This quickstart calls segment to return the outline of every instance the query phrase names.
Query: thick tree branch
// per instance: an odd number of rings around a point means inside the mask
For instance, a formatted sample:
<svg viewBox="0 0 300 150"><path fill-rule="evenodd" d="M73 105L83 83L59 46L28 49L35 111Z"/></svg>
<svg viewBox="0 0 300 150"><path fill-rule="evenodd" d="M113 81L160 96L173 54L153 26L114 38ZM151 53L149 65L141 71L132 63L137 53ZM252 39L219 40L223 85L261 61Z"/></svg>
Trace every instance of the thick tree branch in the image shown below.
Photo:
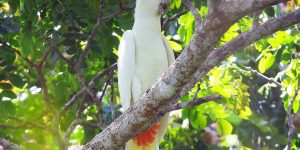
<svg viewBox="0 0 300 150"><path fill-rule="evenodd" d="M143 95L141 99L137 102L115 121L87 144L82 149L93 149L112 150L117 149L130 139L149 127L163 116L163 114L156 110L163 110L168 105L174 105L179 99L183 95L193 86L186 86L189 85L195 85L196 81L198 81L213 67L232 54L240 48L244 48L255 41L276 31L300 22L300 15L299 10L282 17L269 21L264 24L250 30L228 43L227 43L220 48L213 50L220 38L235 21L241 17L253 12L259 8L251 9L247 8L249 6L242 6L238 10L242 9L242 12L231 10L233 15L231 17L235 20L227 19L229 16L224 17L224 15L218 14L208 14L208 15L201 26L197 26L194 36L189 44L178 58L156 83ZM266 2L265 8L272 4ZM247 12L242 8L246 8Z"/></svg>
<svg viewBox="0 0 300 150"><path fill-rule="evenodd" d="M272 20L266 22L254 28L253 28L237 37L229 42L225 44L221 47L216 49L207 57L205 61L202 65L193 76L190 80L184 87L179 96L183 96L190 88L194 86L196 82L200 80L206 73L216 65L220 63L223 60L231 55L235 52L251 44L257 40L260 39L277 31L298 23L300 22L300 10L298 9L291 13Z"/></svg>

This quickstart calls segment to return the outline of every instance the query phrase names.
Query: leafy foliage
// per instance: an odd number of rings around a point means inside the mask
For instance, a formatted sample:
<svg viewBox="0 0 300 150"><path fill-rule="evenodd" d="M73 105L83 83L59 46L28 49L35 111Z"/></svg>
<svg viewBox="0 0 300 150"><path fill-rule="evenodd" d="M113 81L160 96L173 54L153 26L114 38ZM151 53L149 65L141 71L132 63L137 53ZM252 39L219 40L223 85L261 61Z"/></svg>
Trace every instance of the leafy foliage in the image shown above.
<svg viewBox="0 0 300 150"><path fill-rule="evenodd" d="M84 86L79 82L75 66L87 45L87 40L96 23L99 12L99 0L86 1L74 0L5 0L0 2L0 136L10 140L28 149L59 149L59 138L69 134L68 130L76 120L76 125L68 140L68 146L74 146L86 143L97 134L101 132L101 125L107 125L120 115L120 102L117 89L116 70L112 69L98 79L92 89L100 103L100 108L90 95L86 93L74 97L79 100L66 109L66 105ZM259 41L235 54L214 68L186 95L180 101L186 102L194 98L198 98L213 94L222 95L223 99L219 101L212 101L199 106L174 112L166 135L160 146L165 150L178 149L226 149L230 147L237 147L241 149L253 149L256 145L263 149L283 149L287 144L286 111L292 100L292 113L299 113L300 97L300 92L296 93L300 83L300 37L299 30L296 26L281 31ZM92 81L97 74L117 61L117 49L121 35L133 25L133 14L134 2L130 0L120 2L107 0L104 7L100 10L104 17L95 38L91 43L91 50L81 65L80 71L87 82ZM195 21L191 12L187 12L173 20L166 23L163 30L177 56L190 41L194 32ZM219 47L252 27L253 16L248 16L241 19L228 30L220 40ZM260 22L279 16L299 5L287 3L265 9L260 16ZM173 0L170 11L162 16L164 20L178 13L185 12L186 9L180 0ZM206 1L195 1L194 2L201 17L205 17L208 11ZM258 71L262 74L272 78L283 86L279 86L253 73L248 67ZM300 140L294 135L292 143L294 147L300 147ZM118 11L113 17L108 17Z"/></svg>

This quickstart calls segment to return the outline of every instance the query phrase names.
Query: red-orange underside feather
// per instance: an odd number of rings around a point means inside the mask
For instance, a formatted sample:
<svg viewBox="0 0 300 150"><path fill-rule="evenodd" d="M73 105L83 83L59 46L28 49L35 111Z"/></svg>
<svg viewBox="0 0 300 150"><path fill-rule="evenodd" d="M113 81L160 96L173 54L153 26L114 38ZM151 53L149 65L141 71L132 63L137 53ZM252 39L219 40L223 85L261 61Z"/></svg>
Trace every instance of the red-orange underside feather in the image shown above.
<svg viewBox="0 0 300 150"><path fill-rule="evenodd" d="M139 146L144 147L152 143L153 143L154 139L155 139L155 135L156 135L160 126L158 123L154 124L152 127L141 133L132 140Z"/></svg>

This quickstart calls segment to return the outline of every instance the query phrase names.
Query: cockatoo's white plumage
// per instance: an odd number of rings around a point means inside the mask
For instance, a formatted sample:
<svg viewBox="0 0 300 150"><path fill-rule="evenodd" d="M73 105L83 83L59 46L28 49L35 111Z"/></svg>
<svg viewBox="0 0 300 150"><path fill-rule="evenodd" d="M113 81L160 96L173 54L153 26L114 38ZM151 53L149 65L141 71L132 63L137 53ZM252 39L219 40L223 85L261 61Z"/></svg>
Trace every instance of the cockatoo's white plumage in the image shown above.
<svg viewBox="0 0 300 150"><path fill-rule="evenodd" d="M170 3L170 0L137 0L135 11L135 21L132 30L126 31L123 35L119 46L118 77L118 82L120 95L123 109L125 110L129 108L135 101L139 100L140 97L161 75L175 59L173 52L168 42L161 33L161 27L160 18L161 14L167 7ZM126 150L158 150L159 143L166 131L169 115L167 114L156 124L130 141L126 143Z"/></svg>

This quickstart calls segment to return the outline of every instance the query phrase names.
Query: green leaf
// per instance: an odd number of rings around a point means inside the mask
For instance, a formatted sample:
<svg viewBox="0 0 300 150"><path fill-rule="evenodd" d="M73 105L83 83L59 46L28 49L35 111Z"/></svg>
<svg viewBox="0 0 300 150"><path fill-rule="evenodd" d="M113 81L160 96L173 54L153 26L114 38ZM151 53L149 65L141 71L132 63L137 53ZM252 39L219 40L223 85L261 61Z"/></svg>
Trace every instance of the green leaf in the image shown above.
<svg viewBox="0 0 300 150"><path fill-rule="evenodd" d="M266 72L267 70L271 68L275 60L275 55L273 55L270 53L266 53L265 56L260 59L258 66L259 71L262 73Z"/></svg>
<svg viewBox="0 0 300 150"><path fill-rule="evenodd" d="M295 100L293 104L293 110L294 112L298 112L299 108L299 100Z"/></svg>
<svg viewBox="0 0 300 150"><path fill-rule="evenodd" d="M2 95L3 97L7 97L13 99L17 98L17 95L13 92L10 90L4 90L3 92L2 90Z"/></svg>
<svg viewBox="0 0 300 150"><path fill-rule="evenodd" d="M0 114L0 116L3 116L14 115L16 111L16 106L10 101L0 101L0 111L1 109Z"/></svg>
<svg viewBox="0 0 300 150"><path fill-rule="evenodd" d="M206 116L202 115L204 114L198 113L198 116L200 129L204 129L207 125L207 121Z"/></svg>
<svg viewBox="0 0 300 150"><path fill-rule="evenodd" d="M14 52L13 54L13 52L6 49L3 49L0 45L0 52L1 50L0 57L0 65L3 66L10 65L14 63L16 56ZM3 63L2 61L3 59Z"/></svg>
<svg viewBox="0 0 300 150"><path fill-rule="evenodd" d="M250 108L246 106L244 110L241 110L239 115L240 117L240 118L248 120L247 119L251 116L252 112Z"/></svg>
<svg viewBox="0 0 300 150"><path fill-rule="evenodd" d="M0 83L0 88L3 89L12 89L12 85L8 83Z"/></svg>
<svg viewBox="0 0 300 150"><path fill-rule="evenodd" d="M291 56L291 52L289 50L285 49L282 54L281 61L283 64L288 64L290 62Z"/></svg>
<svg viewBox="0 0 300 150"><path fill-rule="evenodd" d="M22 87L26 84L25 83L21 77L17 75L13 74L12 74L8 77L9 79L13 85L19 88L24 88Z"/></svg>
<svg viewBox="0 0 300 150"><path fill-rule="evenodd" d="M227 121L223 119L221 119L217 121L217 127L216 125L217 129L217 132L221 135L228 135L232 133L233 128L231 124L232 123L230 123Z"/></svg>
<svg viewBox="0 0 300 150"><path fill-rule="evenodd" d="M173 41L169 41L171 47L174 51L179 52L182 50L182 46L179 44Z"/></svg>
<svg viewBox="0 0 300 150"><path fill-rule="evenodd" d="M31 53L32 55L33 49L32 35L26 31L24 34L23 33L20 40L21 52L24 57L28 57ZM25 30L29 30L30 32L30 29L23 29Z"/></svg>

